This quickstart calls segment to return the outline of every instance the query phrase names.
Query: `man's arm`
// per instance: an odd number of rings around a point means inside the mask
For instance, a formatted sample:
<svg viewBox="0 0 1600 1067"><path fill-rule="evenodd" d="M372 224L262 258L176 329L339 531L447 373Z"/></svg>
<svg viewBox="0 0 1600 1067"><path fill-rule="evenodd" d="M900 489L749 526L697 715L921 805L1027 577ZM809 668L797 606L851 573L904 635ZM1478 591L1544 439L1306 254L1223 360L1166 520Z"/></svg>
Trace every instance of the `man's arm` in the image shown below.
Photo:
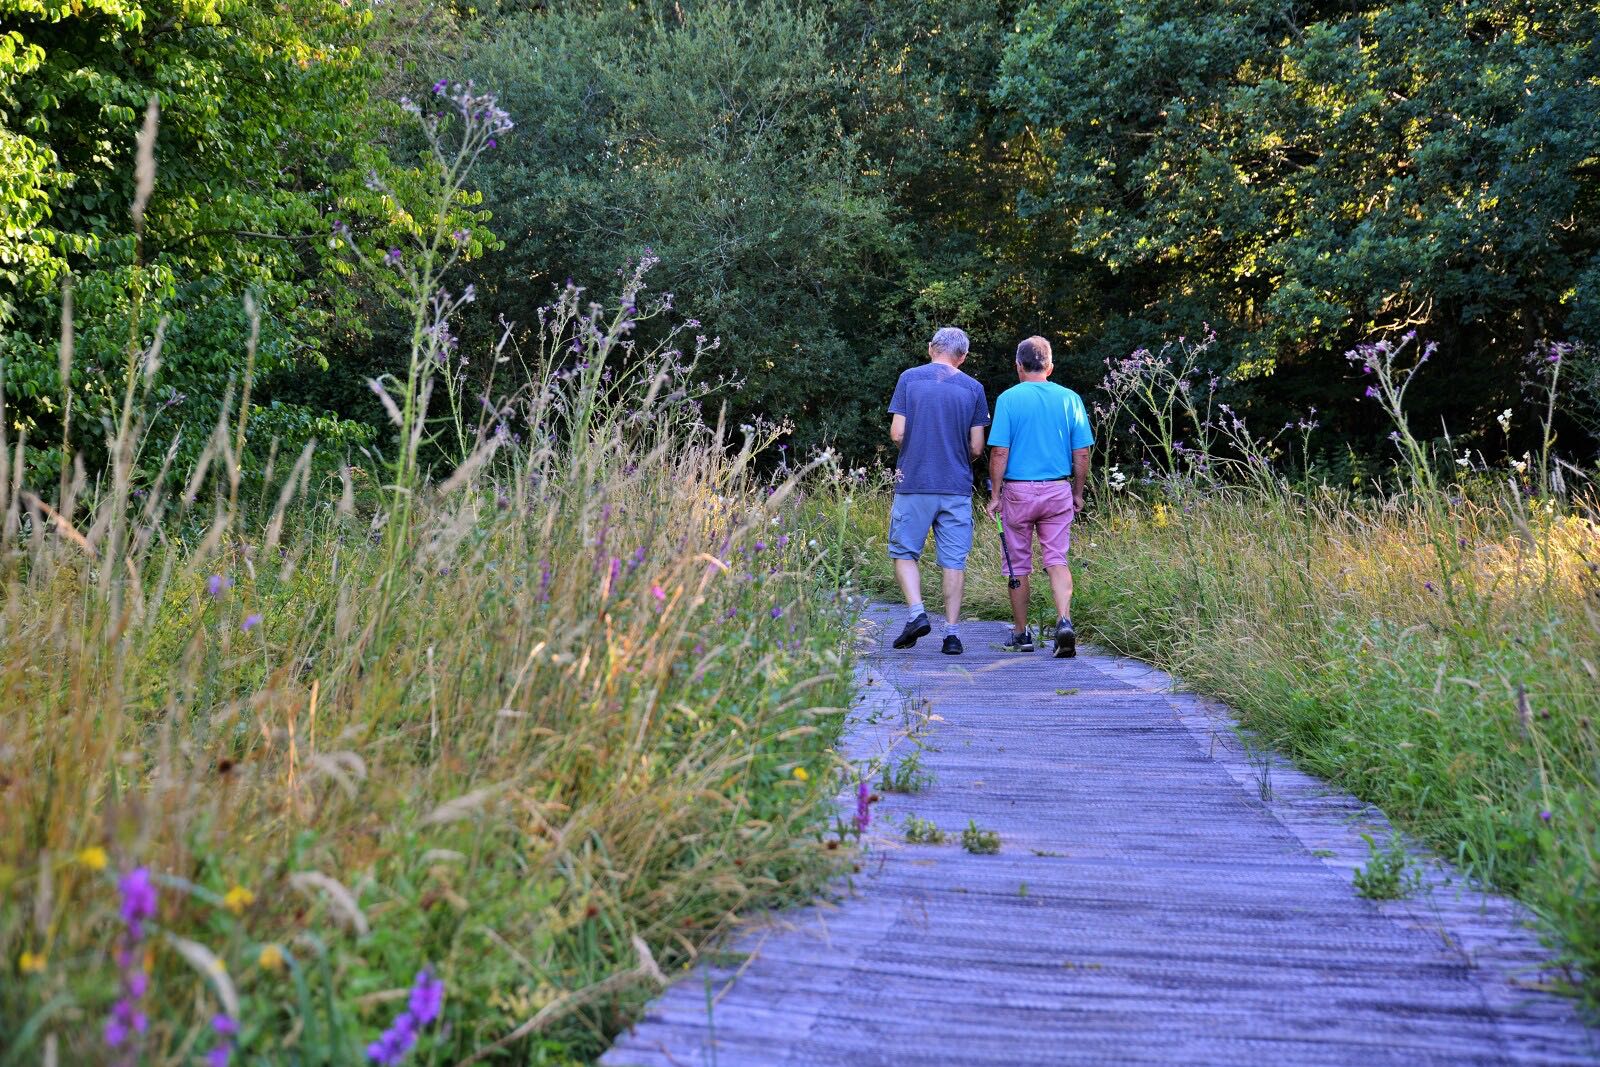
<svg viewBox="0 0 1600 1067"><path fill-rule="evenodd" d="M896 413L892 415L889 435L892 442L898 447L902 445L906 427L906 418L904 414Z"/></svg>
<svg viewBox="0 0 1600 1067"><path fill-rule="evenodd" d="M972 460L976 460L982 456L984 449L984 426L972 426L969 432L969 454Z"/></svg>
<svg viewBox="0 0 1600 1067"><path fill-rule="evenodd" d="M1009 456L1009 448L1001 446L991 447L989 466L991 486L990 499L987 511L992 520L1000 506L1002 489Z"/></svg>
<svg viewBox="0 0 1600 1067"><path fill-rule="evenodd" d="M1091 448L1086 447L1073 450L1073 481L1074 511L1083 511L1085 500L1085 490L1090 467L1090 458Z"/></svg>

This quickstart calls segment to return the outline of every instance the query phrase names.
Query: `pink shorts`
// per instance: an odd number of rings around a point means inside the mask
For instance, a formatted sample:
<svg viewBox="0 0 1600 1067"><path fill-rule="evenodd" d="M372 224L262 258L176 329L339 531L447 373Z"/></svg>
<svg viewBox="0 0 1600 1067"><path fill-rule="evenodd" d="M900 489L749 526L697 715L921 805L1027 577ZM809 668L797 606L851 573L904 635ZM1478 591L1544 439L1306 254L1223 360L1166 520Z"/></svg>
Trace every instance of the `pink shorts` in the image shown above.
<svg viewBox="0 0 1600 1067"><path fill-rule="evenodd" d="M1002 562L1008 566L1008 575L1019 577L1032 573L1032 540L1036 530L1041 547L1044 567L1066 566L1070 542L1070 527L1075 515L1071 481L1062 480L1046 482L1006 482L1003 487L1001 502L1006 558Z"/></svg>

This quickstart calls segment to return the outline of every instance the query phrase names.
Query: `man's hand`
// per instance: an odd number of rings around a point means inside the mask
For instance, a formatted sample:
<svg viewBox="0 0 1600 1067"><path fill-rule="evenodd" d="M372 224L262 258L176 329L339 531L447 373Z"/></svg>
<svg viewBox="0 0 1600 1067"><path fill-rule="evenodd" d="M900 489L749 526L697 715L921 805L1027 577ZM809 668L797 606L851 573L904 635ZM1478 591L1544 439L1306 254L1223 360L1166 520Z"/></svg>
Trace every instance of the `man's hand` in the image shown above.
<svg viewBox="0 0 1600 1067"><path fill-rule="evenodd" d="M1085 506L1086 495L1083 489L1074 487L1073 493L1074 509L1074 513L1083 513Z"/></svg>
<svg viewBox="0 0 1600 1067"><path fill-rule="evenodd" d="M1001 507L1001 500L999 494L994 494L985 508L985 510L990 520L994 522Z"/></svg>

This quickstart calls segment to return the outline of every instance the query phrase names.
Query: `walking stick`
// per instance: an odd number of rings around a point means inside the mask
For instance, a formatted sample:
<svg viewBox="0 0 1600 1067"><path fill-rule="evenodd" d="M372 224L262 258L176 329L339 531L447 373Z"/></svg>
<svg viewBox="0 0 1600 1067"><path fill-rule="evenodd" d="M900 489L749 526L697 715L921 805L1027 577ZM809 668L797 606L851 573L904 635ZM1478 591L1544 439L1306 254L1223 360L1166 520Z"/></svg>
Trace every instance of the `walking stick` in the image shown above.
<svg viewBox="0 0 1600 1067"><path fill-rule="evenodd" d="M1004 535L1003 520L997 513L995 520L1004 559L1005 569L1008 579L1008 589L1018 589L1022 583L1014 575Z"/></svg>

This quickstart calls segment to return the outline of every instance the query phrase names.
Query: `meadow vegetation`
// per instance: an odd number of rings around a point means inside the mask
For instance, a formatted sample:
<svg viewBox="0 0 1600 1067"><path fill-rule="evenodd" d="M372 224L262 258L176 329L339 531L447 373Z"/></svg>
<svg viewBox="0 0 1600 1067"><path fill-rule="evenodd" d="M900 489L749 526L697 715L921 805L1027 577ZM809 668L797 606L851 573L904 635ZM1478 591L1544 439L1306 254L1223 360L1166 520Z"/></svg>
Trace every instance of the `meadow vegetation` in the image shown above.
<svg viewBox="0 0 1600 1067"><path fill-rule="evenodd" d="M136 474L152 457L141 401L163 387L161 339L128 351L127 394L105 449L112 466L91 483L80 468L53 506L28 487L25 443L0 445L0 904L0 1063L568 1063L590 1059L662 979L748 911L808 898L841 864L832 799L848 769L831 750L849 694L849 623L836 531L807 495L828 490L828 466L760 465L777 431L705 422L693 351L632 341L638 323L672 312L647 286L648 261L633 266L604 306L570 285L542 310L533 348L498 350L508 392L463 398L449 320L460 302L439 289L463 242L447 229L455 175L445 167L431 196L440 213L396 256L346 237L348 255L417 299L408 374L374 381L401 444L363 467L306 449L273 458L251 479L241 465L247 398L209 429L192 476L176 488ZM471 97L430 131L464 168L505 121L489 98ZM447 477L428 478L417 462L425 438L462 452Z"/></svg>

